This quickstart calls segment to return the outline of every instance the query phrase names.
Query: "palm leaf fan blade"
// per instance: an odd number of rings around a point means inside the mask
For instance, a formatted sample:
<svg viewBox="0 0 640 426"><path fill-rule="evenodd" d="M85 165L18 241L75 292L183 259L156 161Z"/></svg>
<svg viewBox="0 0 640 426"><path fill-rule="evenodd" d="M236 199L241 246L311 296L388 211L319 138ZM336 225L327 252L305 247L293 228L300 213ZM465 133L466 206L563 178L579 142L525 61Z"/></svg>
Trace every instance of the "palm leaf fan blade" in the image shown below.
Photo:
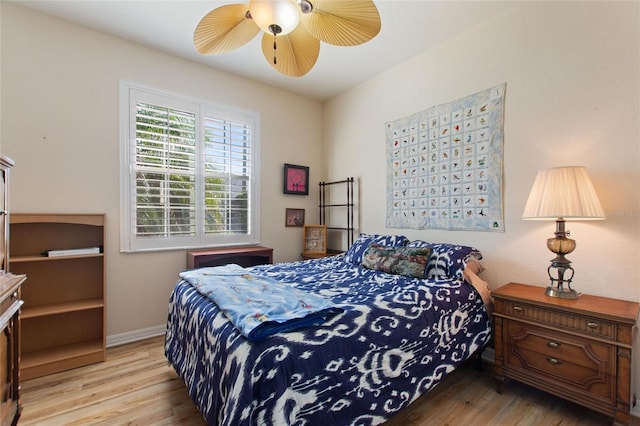
<svg viewBox="0 0 640 426"><path fill-rule="evenodd" d="M277 36L275 40L276 46L274 50L274 35L264 33L262 40L262 48L264 56L274 69L283 74L293 77L299 77L304 75L313 68L319 55L320 45L320 41L316 38L307 32L303 26L299 25L294 31L284 36Z"/></svg>
<svg viewBox="0 0 640 426"><path fill-rule="evenodd" d="M235 49L245 44L255 37L260 30L253 20L246 17L248 9L247 5L239 4L232 4L219 7L213 10L203 17L195 29L193 38L194 46L199 53L207 55L211 55L225 53Z"/></svg>
<svg viewBox="0 0 640 426"><path fill-rule="evenodd" d="M370 40L379 33L381 26L379 13L372 0L344 0L340 1L332 0L311 0L312 8L311 13L303 13L301 20L305 28L315 37L326 43L339 46L350 46L362 44Z"/></svg>

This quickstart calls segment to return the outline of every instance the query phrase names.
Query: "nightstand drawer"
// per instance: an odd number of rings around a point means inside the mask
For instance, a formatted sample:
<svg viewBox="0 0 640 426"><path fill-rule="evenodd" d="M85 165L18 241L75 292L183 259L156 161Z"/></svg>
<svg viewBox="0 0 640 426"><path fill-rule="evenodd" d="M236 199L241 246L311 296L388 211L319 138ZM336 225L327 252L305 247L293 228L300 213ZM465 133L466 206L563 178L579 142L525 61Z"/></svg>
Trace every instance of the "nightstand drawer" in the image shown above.
<svg viewBox="0 0 640 426"><path fill-rule="evenodd" d="M612 341L616 341L616 324L602 319L570 313L565 313L514 301L504 301L504 314L515 318L529 321L561 329L575 332L589 336L594 336Z"/></svg>
<svg viewBox="0 0 640 426"><path fill-rule="evenodd" d="M509 340L507 342L509 350L505 353L505 368L513 367L527 370L529 374L534 373L539 377L544 376L549 380L570 386L574 389L582 389L613 402L614 390L614 381L610 373L615 362L615 347L595 341L584 339L513 321L506 321L506 331Z"/></svg>

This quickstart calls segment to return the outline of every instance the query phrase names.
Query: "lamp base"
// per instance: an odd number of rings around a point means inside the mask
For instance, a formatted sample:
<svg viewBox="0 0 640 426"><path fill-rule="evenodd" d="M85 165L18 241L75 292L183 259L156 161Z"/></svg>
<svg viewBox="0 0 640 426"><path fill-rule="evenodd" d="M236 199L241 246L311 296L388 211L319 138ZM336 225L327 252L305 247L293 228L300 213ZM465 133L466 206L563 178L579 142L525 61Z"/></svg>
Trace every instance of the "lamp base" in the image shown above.
<svg viewBox="0 0 640 426"><path fill-rule="evenodd" d="M557 288L549 285L546 289L545 295L552 297L555 297L563 299L579 299L579 294L575 290L571 289L566 290Z"/></svg>
<svg viewBox="0 0 640 426"><path fill-rule="evenodd" d="M551 238L547 240L547 248L558 256L551 260L551 264L548 268L548 273L551 284L546 290L546 295L552 297L564 299L578 299L579 296L577 292L571 288L571 284L575 270L571 267L571 263L564 255L570 253L575 249L576 244L574 240L567 238L568 233L565 229L565 221L559 218L556 222L556 227L555 238Z"/></svg>

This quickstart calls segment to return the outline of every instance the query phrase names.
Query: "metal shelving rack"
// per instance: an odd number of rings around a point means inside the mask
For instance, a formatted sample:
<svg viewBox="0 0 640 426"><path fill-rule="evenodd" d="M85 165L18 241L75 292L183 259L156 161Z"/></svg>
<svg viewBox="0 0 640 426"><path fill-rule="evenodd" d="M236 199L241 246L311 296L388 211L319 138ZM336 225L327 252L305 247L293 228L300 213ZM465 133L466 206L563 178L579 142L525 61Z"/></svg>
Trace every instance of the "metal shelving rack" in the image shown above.
<svg viewBox="0 0 640 426"><path fill-rule="evenodd" d="M320 220L320 225L326 225L328 231L334 230L347 232L347 248L353 244L354 240L354 177L349 177L343 180L328 182L319 181L319 198ZM329 226L327 222L327 209L339 207L345 208L346 212L346 226ZM346 203L333 203L327 198L328 188L334 185L346 185ZM338 252L343 250L329 249L327 251Z"/></svg>

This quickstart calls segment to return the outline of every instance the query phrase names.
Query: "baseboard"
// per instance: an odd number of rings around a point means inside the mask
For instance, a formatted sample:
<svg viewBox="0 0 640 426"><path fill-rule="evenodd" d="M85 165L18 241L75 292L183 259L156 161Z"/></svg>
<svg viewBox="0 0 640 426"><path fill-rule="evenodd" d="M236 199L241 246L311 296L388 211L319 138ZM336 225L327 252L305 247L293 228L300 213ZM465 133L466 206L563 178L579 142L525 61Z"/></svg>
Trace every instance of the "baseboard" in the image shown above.
<svg viewBox="0 0 640 426"><path fill-rule="evenodd" d="M158 336L164 334L166 330L166 324L156 326L144 329L112 335L106 337L106 346L111 347L134 342L145 339Z"/></svg>

